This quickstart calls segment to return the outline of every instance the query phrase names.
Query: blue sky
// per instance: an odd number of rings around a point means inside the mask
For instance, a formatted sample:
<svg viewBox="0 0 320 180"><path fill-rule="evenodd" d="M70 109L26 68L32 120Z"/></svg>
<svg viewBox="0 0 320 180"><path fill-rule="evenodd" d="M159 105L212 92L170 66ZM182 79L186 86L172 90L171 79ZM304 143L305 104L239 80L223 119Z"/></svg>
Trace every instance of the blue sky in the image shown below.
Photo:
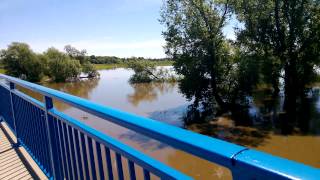
<svg viewBox="0 0 320 180"><path fill-rule="evenodd" d="M161 35L163 27L158 21L160 9L163 0L0 0L0 48L6 48L8 44L14 41L28 43L34 51L41 52L52 46L62 50L65 45L70 44L80 49L86 49L89 55L111 55L123 57L137 56L150 57L166 57L162 47L165 43ZM234 37L231 25L225 29L225 34L230 38Z"/></svg>

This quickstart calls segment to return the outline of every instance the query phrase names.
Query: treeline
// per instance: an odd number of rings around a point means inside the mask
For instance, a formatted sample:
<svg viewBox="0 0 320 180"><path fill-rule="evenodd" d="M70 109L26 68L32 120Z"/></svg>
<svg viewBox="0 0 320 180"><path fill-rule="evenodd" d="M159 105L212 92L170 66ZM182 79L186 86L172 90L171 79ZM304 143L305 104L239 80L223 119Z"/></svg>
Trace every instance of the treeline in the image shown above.
<svg viewBox="0 0 320 180"><path fill-rule="evenodd" d="M70 45L66 45L63 53L57 49L53 48L48 48L45 52L41 53L36 53L30 48L28 44L24 43L13 42L9 45L7 49L1 50L0 56L1 64L5 70L6 74L28 80L28 81L37 82L41 81L44 76L49 77L52 81L59 82L63 82L63 81L79 79L82 72L89 78L93 78L99 75L92 64L91 64L86 55L86 50L78 50Z"/></svg>
<svg viewBox="0 0 320 180"><path fill-rule="evenodd" d="M152 58L136 57L122 58L114 56L100 56L90 55L92 56L88 56L89 60L92 64L119 64L126 63L130 61L144 61L159 62L170 61L170 59L164 58Z"/></svg>
<svg viewBox="0 0 320 180"><path fill-rule="evenodd" d="M49 77L52 81L59 82L74 80L79 80L81 74L86 75L83 77L93 78L99 75L94 65L106 64L107 65L118 65L126 66L132 62L153 62L160 65L163 64L171 64L172 60L164 58L152 58L136 57L122 58L114 56L96 56L94 55L88 56L86 50L79 50L69 45L64 46L64 51L60 51L55 48L48 48L44 53L36 53L31 49L29 45L25 43L14 42L7 46L8 48L0 51L0 69L5 69L6 74L28 80L28 81L37 82L41 81L45 77Z"/></svg>

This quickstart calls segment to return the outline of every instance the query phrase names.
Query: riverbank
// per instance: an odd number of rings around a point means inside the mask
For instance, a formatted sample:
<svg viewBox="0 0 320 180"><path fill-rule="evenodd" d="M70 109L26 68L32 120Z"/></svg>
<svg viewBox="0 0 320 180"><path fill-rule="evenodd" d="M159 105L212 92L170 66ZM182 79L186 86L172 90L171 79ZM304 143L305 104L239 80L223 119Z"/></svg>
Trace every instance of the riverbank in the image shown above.
<svg viewBox="0 0 320 180"><path fill-rule="evenodd" d="M3 74L5 73L5 70L4 69L3 64L0 63L0 73Z"/></svg>
<svg viewBox="0 0 320 180"><path fill-rule="evenodd" d="M125 63L116 63L112 64L94 64L94 67L98 70L112 69L119 68L126 68L127 66L127 64ZM169 66L173 65L173 61L154 61L156 66ZM4 68L0 66L0 73L4 74L5 73L5 69L2 69Z"/></svg>
<svg viewBox="0 0 320 180"><path fill-rule="evenodd" d="M127 63L115 63L113 64L94 64L94 66L97 70L110 69L121 68L125 68L127 67ZM173 61L154 61L156 67L157 66L171 66L173 65Z"/></svg>

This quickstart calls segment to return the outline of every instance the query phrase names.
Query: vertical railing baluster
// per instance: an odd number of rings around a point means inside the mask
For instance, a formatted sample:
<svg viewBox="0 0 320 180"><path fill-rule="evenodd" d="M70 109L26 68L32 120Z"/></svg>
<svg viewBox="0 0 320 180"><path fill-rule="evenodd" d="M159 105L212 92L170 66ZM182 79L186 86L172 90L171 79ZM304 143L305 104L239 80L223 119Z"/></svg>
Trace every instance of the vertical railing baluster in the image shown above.
<svg viewBox="0 0 320 180"><path fill-rule="evenodd" d="M96 140L96 145L97 157L98 163L99 173L100 179L105 179L104 176L103 165L102 160L101 149L100 142L99 144Z"/></svg>
<svg viewBox="0 0 320 180"><path fill-rule="evenodd" d="M32 123L31 127L33 131L32 130L32 134L31 138L32 136L33 151L34 155L37 159L40 163L42 159L41 158L39 148L37 148L38 140L38 136L37 138L36 132L37 132L39 128L37 123L35 122L36 118L36 114L35 116L32 106L32 104L28 102L27 101L27 106L29 109L27 113L29 118L28 118L31 123L32 121Z"/></svg>
<svg viewBox="0 0 320 180"><path fill-rule="evenodd" d="M46 123L41 121L46 119L41 117L46 115L43 112L43 116L39 109L35 107L30 104L33 114L32 115L34 123L35 126L32 127L36 127L34 132L35 134L36 142L37 140L36 148L39 152L39 161L42 165L46 165L50 164L50 158L46 157L48 156L48 154L46 150L47 149L45 144L46 140L45 138L46 136L46 132L47 131L43 132L45 126L42 125ZM49 170L47 166L47 170ZM42 148L39 148L40 147Z"/></svg>
<svg viewBox="0 0 320 180"><path fill-rule="evenodd" d="M55 169L57 173L56 174L56 179L63 179L64 175L63 174L63 165L62 160L60 156L61 153L59 152L61 151L59 141L58 127L57 126L56 121L59 121L56 118L50 115L50 119L51 125L49 125L53 127L54 139L53 137L54 153L54 157L57 157L53 160L55 160Z"/></svg>
<svg viewBox="0 0 320 180"><path fill-rule="evenodd" d="M42 137L40 131L41 133L40 129L42 129L40 123L38 122L34 124L37 126L34 126L34 128L38 134L38 135L35 136L37 141L36 143L38 144L35 144L39 147L43 147L42 143L43 143ZM40 117L41 119L41 113L40 115L37 111L37 107L36 110L31 104L32 109L31 107L32 115L31 113L30 113L32 117L33 117L35 118L31 118L33 119ZM43 163L43 161L45 157L43 150L39 148L37 148L39 152L38 151L39 156L38 158L41 163Z"/></svg>
<svg viewBox="0 0 320 180"><path fill-rule="evenodd" d="M106 162L107 166L108 174L108 178L109 180L113 180L113 176L112 165L110 151L111 150L107 147L105 147Z"/></svg>
<svg viewBox="0 0 320 180"><path fill-rule="evenodd" d="M69 180L70 179L74 179L73 172L71 157L71 155L69 150L70 146L69 148L68 135L67 131L68 125L66 123L62 123L63 131L64 140L65 148L65 153L67 154L65 154L68 165Z"/></svg>
<svg viewBox="0 0 320 180"><path fill-rule="evenodd" d="M68 155L68 149L67 145L68 145L66 141L65 125L64 124L61 120L60 122L61 126L62 137L64 149L64 156L66 163L66 171L68 174L67 178L65 179L72 179L71 168L70 161Z"/></svg>
<svg viewBox="0 0 320 180"><path fill-rule="evenodd" d="M46 115L44 110L36 108L38 109L38 112L41 118L42 119L38 122L36 123L40 125L40 128L38 129L39 133L43 134L42 135L41 137L42 139L42 143L41 147L43 147L44 161L45 161L47 165L50 164L50 155L48 149L49 149L47 141L48 136L47 138L46 121ZM42 162L40 163L45 163L43 162ZM48 168L50 167L46 167ZM48 170L50 169L46 169Z"/></svg>
<svg viewBox="0 0 320 180"><path fill-rule="evenodd" d="M26 113L28 109L24 102L20 101L20 108L21 110L19 111L20 117L18 121L25 124L22 125L24 126L22 126L25 131L23 135L25 136L21 137L19 134L21 140L22 137L24 140L24 144L30 143L30 138L28 138L31 130L28 128L29 122L25 120L26 118L26 116L25 111ZM32 148L30 147L26 147L30 150ZM17 107L18 109L18 106Z"/></svg>
<svg viewBox="0 0 320 180"><path fill-rule="evenodd" d="M69 145L69 146L71 161L73 169L74 178L77 179L78 179L78 175L77 166L75 155L74 144L73 137L72 128L71 126L67 126L68 137Z"/></svg>
<svg viewBox="0 0 320 180"><path fill-rule="evenodd" d="M67 179L68 176L67 175L68 171L67 173L66 164L66 160L64 154L64 148L61 136L62 136L60 121L61 120L57 119L56 120L57 131L59 144L60 152L60 156L62 165L63 175L63 179Z"/></svg>
<svg viewBox="0 0 320 180"><path fill-rule="evenodd" d="M31 126L30 126L33 131L31 132L33 135L29 137L33 137L32 141L36 141L33 139L37 139L41 138L37 136L36 133L42 132L43 136L41 142L42 140L41 148L39 148L39 144L32 143L34 144L34 147L32 147L36 150L40 150L44 154L43 159L41 157L37 157L38 160L40 165L44 170L44 171L47 175L51 173L50 171L51 163L51 158L49 150L47 130L46 119L45 115L46 117L45 111L42 112L39 108L39 110L38 114L32 114L32 117L29 121ZM32 107L33 107L31 103L27 104L27 105L31 110L32 112ZM36 121L37 117L40 117L37 122ZM38 128L33 128L36 127Z"/></svg>
<svg viewBox="0 0 320 180"><path fill-rule="evenodd" d="M144 169L143 168L144 180L150 180L150 172L148 170Z"/></svg>
<svg viewBox="0 0 320 180"><path fill-rule="evenodd" d="M136 180L136 176L135 172L134 163L130 160L128 158L128 167L130 176L130 180Z"/></svg>
<svg viewBox="0 0 320 180"><path fill-rule="evenodd" d="M23 120L28 122L27 125L27 129L31 130L29 132L29 133L26 137L26 139L29 139L30 149L32 153L32 154L36 159L38 163L39 161L40 160L36 157L35 148L34 138L35 138L34 134L34 130L35 130L33 122L33 118L27 118L30 117L30 107L26 101L24 104L26 108L26 111L22 112L24 114L24 118Z"/></svg>
<svg viewBox="0 0 320 180"><path fill-rule="evenodd" d="M17 126L15 117L15 113L14 109L13 98L12 96L13 92L11 92L15 90L15 84L13 82L9 82L10 94L10 101L12 114L12 118L14 126L14 128L13 126L15 132L14 132L16 137L16 141L15 144L16 142L15 146L19 146L19 142L18 138L19 138L18 134L19 134L17 131Z"/></svg>
<svg viewBox="0 0 320 180"><path fill-rule="evenodd" d="M46 119L46 114L45 110L40 112L43 113L44 118L40 121L38 122L42 128L41 128L44 134L43 143L43 150L45 154L45 159L47 167L47 170L50 171L51 164L50 147L50 146L47 139L50 138L51 138L51 144L52 150L54 147L52 138L56 136L51 137L52 126L50 122L49 125L49 126L46 125L47 120ZM50 127L49 132L50 130L50 135L49 137L47 131L48 133L47 127L49 127ZM49 117L48 122L52 121L51 120ZM54 153L53 156L54 157L55 157ZM54 159L55 161L55 158Z"/></svg>
<svg viewBox="0 0 320 180"><path fill-rule="evenodd" d="M84 177L83 173L82 162L81 156L80 153L81 155L79 140L78 131L75 127L73 130L74 143L75 149L76 158L77 160L77 164L79 175L79 177L80 179Z"/></svg>
<svg viewBox="0 0 320 180"><path fill-rule="evenodd" d="M54 159L52 146L50 130L49 121L49 116L48 111L53 108L53 103L52 98L45 96L44 95L45 106L46 122L47 133L49 148L51 168L52 172L50 173L52 173L52 177L54 178L58 177L56 175L54 164Z"/></svg>
<svg viewBox="0 0 320 180"><path fill-rule="evenodd" d="M23 136L25 146L27 144L31 144L31 139L29 138L31 133L31 129L29 128L30 122L26 121L26 113L28 109L24 102L20 100L22 108L21 109L19 113L21 114L21 119L20 117L19 122L24 123L24 124L23 128L25 129L24 138ZM28 150L31 150L32 148L31 146L27 146ZM20 139L22 138L21 136Z"/></svg>
<svg viewBox="0 0 320 180"><path fill-rule="evenodd" d="M87 150L86 146L85 135L83 133L79 132L80 136L81 150L81 155L83 163L84 172L85 174L86 180L89 180L90 178L89 171L88 162L88 158L86 148Z"/></svg>
<svg viewBox="0 0 320 180"><path fill-rule="evenodd" d="M20 132L19 139L21 142L22 140L25 145L29 140L29 139L25 137L27 137L29 133L29 129L27 127L27 123L29 122L25 121L24 120L24 113L22 113L26 111L26 107L22 101L18 100L17 101L17 107L20 107L20 111L15 115L19 115L17 117L17 122L18 120L20 124L21 123L21 129L22 130L18 132ZM31 148L27 147L25 147L29 150ZM19 127L20 127L19 125L18 127ZM20 128L18 128L19 130Z"/></svg>
<svg viewBox="0 0 320 180"><path fill-rule="evenodd" d="M117 166L118 178L119 180L123 180L124 178L122 164L121 155L120 154L116 152L116 162Z"/></svg>
<svg viewBox="0 0 320 180"><path fill-rule="evenodd" d="M22 113L16 112L16 110L15 110L18 105L22 110L23 106L22 108L19 102L15 97L15 95L16 94L12 93L12 103L13 101L12 107L12 111L15 111L15 116L16 126L16 131L19 132L19 138L23 137L22 136L23 134L23 130L25 130L20 128L25 126L23 126L23 122L19 122L19 120L21 117L20 118L21 114ZM17 136L17 140L21 141L20 140L20 139L19 140Z"/></svg>
<svg viewBox="0 0 320 180"><path fill-rule="evenodd" d="M42 162L43 158L41 157L43 157L41 153L42 153L42 150L39 148L38 147L41 142L41 140L38 135L37 132L38 134L39 129L41 129L41 127L40 127L38 122L35 121L39 118L38 117L37 114L34 109L34 106L30 103L28 103L28 105L30 108L30 112L28 114L33 118L31 118L33 122L33 126L32 126L34 130L34 136L33 134L34 139L34 143L36 147L35 148L35 154L37 155L35 155L39 161L39 162L44 163Z"/></svg>
<svg viewBox="0 0 320 180"><path fill-rule="evenodd" d="M94 156L93 149L92 138L88 136L87 135L88 144L88 148L89 152L90 162L92 178L95 179L96 179L97 175L96 177L96 170Z"/></svg>

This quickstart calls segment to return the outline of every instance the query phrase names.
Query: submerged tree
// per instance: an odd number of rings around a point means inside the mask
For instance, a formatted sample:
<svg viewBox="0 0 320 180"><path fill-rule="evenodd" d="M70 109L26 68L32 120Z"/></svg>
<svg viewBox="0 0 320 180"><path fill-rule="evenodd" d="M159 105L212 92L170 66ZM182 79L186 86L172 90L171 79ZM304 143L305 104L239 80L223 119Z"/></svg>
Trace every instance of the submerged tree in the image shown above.
<svg viewBox="0 0 320 180"><path fill-rule="evenodd" d="M77 48L70 46L72 45L67 45L64 47L64 51L65 50L67 55L71 58L74 59L79 60L81 64L83 64L89 61L87 57L86 58L87 51L85 49L81 50L75 49Z"/></svg>
<svg viewBox="0 0 320 180"><path fill-rule="evenodd" d="M264 63L265 67L266 73L274 73L269 75L269 80L273 81L274 87L278 86L278 80L283 70L284 74L284 85L285 95L284 110L290 115L289 119L295 120L295 116L297 97L305 96L305 90L307 85L313 81L320 61L320 5L319 1L311 0L292 0L288 1L272 0L245 0L241 1L233 1L233 7L238 19L244 24L244 28L239 30L238 35L238 40L247 52L260 54L263 57L268 57Z"/></svg>
<svg viewBox="0 0 320 180"><path fill-rule="evenodd" d="M166 0L161 13L162 18L161 21L165 26L167 30L163 32L166 42L166 54L170 56L174 61L174 66L177 73L184 76L180 82L180 88L189 100L194 99L194 103L192 108L198 109L200 107L206 115L212 113L216 104L223 112L228 111L234 111L238 105L244 105L245 96L251 92L251 88L256 83L258 75L248 73L255 73L257 64L254 58L243 59L241 54L224 36L222 30L230 16L230 6L229 1L218 3L212 0ZM243 83L247 83L247 86L243 86ZM249 69L247 65L251 66Z"/></svg>
<svg viewBox="0 0 320 180"><path fill-rule="evenodd" d="M77 48L70 46L72 45L67 45L64 47L64 51L65 49L67 55L72 59L77 60L79 61L82 67L82 72L86 74L88 78L93 78L99 76L99 74L96 69L91 63L86 55L87 55L87 51L85 49L81 50L75 49Z"/></svg>
<svg viewBox="0 0 320 180"><path fill-rule="evenodd" d="M95 67L94 66L94 65L89 62L85 62L87 63L82 64L82 72L86 74L87 74L87 78L94 78L99 76L99 74Z"/></svg>
<svg viewBox="0 0 320 180"><path fill-rule="evenodd" d="M153 62L143 61L129 61L127 64L128 68L132 69L134 72L135 73L131 76L129 81L132 83L139 83L150 82L154 80L159 79L155 74L156 68L155 64Z"/></svg>
<svg viewBox="0 0 320 180"><path fill-rule="evenodd" d="M175 74L169 71L171 70L163 67L157 67L155 62L154 62L147 60L129 60L131 61L127 62L127 67L133 70L134 74L129 78L130 83L139 83L158 82L165 82L163 81L170 82L175 82L176 80L180 78Z"/></svg>
<svg viewBox="0 0 320 180"><path fill-rule="evenodd" d="M81 72L81 65L78 60L72 59L69 56L62 52L54 48L49 48L44 54L45 58L47 58L48 64L48 70L47 75L55 81L57 82L61 82L65 81L69 79L77 79Z"/></svg>

